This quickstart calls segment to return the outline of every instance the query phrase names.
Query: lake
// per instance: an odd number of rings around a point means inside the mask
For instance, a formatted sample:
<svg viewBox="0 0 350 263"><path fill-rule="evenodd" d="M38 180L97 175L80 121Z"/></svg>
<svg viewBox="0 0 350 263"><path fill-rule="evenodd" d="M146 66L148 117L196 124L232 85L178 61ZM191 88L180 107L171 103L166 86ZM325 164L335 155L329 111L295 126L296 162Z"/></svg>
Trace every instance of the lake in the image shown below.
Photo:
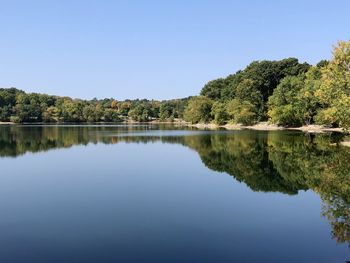
<svg viewBox="0 0 350 263"><path fill-rule="evenodd" d="M23 125L19 126L0 126L0 262L206 262L345 262L350 259L350 149L337 144L341 139L341 134L328 134L310 135L295 131L205 131L173 126L143 125L113 125L105 126L83 125L65 125L57 126Z"/></svg>

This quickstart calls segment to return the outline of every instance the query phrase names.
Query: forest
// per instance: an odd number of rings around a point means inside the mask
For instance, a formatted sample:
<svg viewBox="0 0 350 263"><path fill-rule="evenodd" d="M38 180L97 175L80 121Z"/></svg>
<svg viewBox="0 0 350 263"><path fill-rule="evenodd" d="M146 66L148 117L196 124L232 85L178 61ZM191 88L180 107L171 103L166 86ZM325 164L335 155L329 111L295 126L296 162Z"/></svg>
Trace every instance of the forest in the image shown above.
<svg viewBox="0 0 350 263"><path fill-rule="evenodd" d="M350 42L339 42L334 48L331 61L323 60L313 66L306 63L301 63L295 58L289 58L278 61L254 61L244 69L226 77L208 82L201 91L200 96L194 97L190 99L184 113L184 119L192 123L207 122L213 122L220 125L231 123L249 125L262 121L267 121L282 126L296 127L304 125L317 124L333 127L341 127L346 129L350 128Z"/></svg>
<svg viewBox="0 0 350 263"><path fill-rule="evenodd" d="M223 125L230 123L236 124L251 125L265 120L281 126L294 127L313 124L317 124L334 127L350 128L350 41L341 41L334 48L331 60L323 60L314 65L299 62L297 58L288 58L276 61L254 61L245 68L224 78L209 81L202 89L199 95L187 98L160 101L143 99L119 101L114 98L86 100L32 93L26 93L15 88L0 89L0 121L17 123L32 122L110 122L131 121L145 122L157 120L164 121L184 120L191 123L212 123Z"/></svg>
<svg viewBox="0 0 350 263"><path fill-rule="evenodd" d="M95 99L91 100L73 99L69 97L50 96L50 95L34 93L26 93L15 88L8 89L0 89L0 121L6 122L9 121L16 123L35 122L45 122L49 123L66 122L119 122L131 119L135 121L145 122L157 119L171 121L177 118L182 118L187 99L178 99L163 101L149 100L143 99L119 101L111 98L107 98L102 100Z"/></svg>

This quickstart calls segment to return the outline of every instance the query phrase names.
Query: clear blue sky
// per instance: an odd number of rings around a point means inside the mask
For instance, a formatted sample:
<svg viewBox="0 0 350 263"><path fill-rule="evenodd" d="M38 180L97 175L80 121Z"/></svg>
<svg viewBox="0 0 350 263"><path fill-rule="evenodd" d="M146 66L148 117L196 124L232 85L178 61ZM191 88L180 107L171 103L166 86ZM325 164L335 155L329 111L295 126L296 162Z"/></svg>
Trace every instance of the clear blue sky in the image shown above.
<svg viewBox="0 0 350 263"><path fill-rule="evenodd" d="M252 61L264 59L274 60L293 56L310 63L317 63L320 59L330 59L332 45L339 40L346 40L350 38L350 1L330 0L251 1L178 0L174 1L154 0L141 1L73 0L42 1L30 0L0 0L0 87L15 87L28 91L85 98L96 98L114 97L118 99L133 98L148 98L163 99L184 97L197 94L207 81L230 74L244 67Z"/></svg>

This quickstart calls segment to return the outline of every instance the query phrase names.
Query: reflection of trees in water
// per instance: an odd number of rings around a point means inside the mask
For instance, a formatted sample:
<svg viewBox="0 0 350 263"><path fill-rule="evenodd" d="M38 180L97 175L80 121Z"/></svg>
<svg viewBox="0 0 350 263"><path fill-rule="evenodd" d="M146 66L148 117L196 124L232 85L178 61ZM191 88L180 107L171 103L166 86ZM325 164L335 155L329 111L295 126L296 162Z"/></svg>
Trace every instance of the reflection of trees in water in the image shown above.
<svg viewBox="0 0 350 263"><path fill-rule="evenodd" d="M337 241L339 243L347 243L350 247L350 212L349 203L342 199L337 197L331 199L327 199L323 197L323 205L322 209L323 211L323 215L327 218L330 223L332 227L332 232L333 236Z"/></svg>
<svg viewBox="0 0 350 263"><path fill-rule="evenodd" d="M49 150L57 148L68 148L74 145L86 145L89 143L101 143L110 144L117 143L121 141L130 142L148 142L152 140L159 140L159 136L148 136L144 138L137 136L116 136L119 134L124 135L131 131L136 132L148 131L160 128L166 128L161 126L138 125L138 126L86 126L51 126L8 126L0 127L0 157L16 157L27 152L32 152L32 153Z"/></svg>
<svg viewBox="0 0 350 263"><path fill-rule="evenodd" d="M319 194L323 201L323 213L327 218L332 226L334 238L339 242L347 242L350 246L350 149L345 147L339 147L330 144L339 139L328 135L320 135L313 137L308 137L302 136L290 138L284 138L282 134L275 133L275 138L269 138L269 145L270 157L273 161L276 168L283 177L292 179L297 183L303 182L306 186Z"/></svg>
<svg viewBox="0 0 350 263"><path fill-rule="evenodd" d="M333 144L339 141L338 135L306 135L302 133L274 132L246 132L236 133L225 136L215 135L186 137L184 144L194 149L199 153L204 164L210 169L228 173L236 179L245 183L254 191L276 191L289 194L295 194L300 190L311 189L319 194L323 201L323 213L332 225L333 235L337 241L350 243L350 148L339 147Z"/></svg>
<svg viewBox="0 0 350 263"><path fill-rule="evenodd" d="M254 191L277 192L289 194L297 194L299 190L311 189L319 194L323 201L323 214L329 221L332 226L334 238L339 242L350 242L350 148L330 145L340 140L337 136L324 135L308 136L302 133L241 131L223 134L219 133L209 133L200 135L180 136L162 136L151 133L146 134L142 132L153 128L147 126L125 127L92 126L66 127L53 126L35 127L28 126L24 127L11 126L0 128L0 156L10 156L14 157L29 152L46 151L50 149L70 147L74 145L85 145L89 143L100 143L112 144L120 142L135 143L145 143L159 141L184 145L198 152L204 164L210 169L221 172L226 172L237 180L246 184ZM131 137L128 131L132 131ZM141 132L140 137L137 132Z"/></svg>
<svg viewBox="0 0 350 263"><path fill-rule="evenodd" d="M196 137L185 139L187 145L197 151L205 165L209 168L216 171L225 172L233 176L237 180L246 183L253 191L275 191L290 194L296 194L299 189L305 189L303 185L292 184L280 175L273 163L269 158L267 143L266 133L259 134L255 132L246 132L239 134L235 134L224 136L217 135Z"/></svg>

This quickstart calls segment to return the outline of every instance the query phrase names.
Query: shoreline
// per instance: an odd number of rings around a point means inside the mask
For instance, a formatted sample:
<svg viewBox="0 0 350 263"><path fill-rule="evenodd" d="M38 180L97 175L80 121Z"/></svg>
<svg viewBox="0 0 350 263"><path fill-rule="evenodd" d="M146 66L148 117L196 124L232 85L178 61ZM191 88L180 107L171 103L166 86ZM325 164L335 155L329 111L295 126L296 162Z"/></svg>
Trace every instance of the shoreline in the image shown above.
<svg viewBox="0 0 350 263"><path fill-rule="evenodd" d="M191 123L181 120L173 121L160 121L154 120L147 122L128 121L118 122L99 122L91 123L87 122L73 123L66 122L58 123L46 123L42 122L30 123L22 123L4 122L0 122L0 125L23 125L33 124L35 125L39 124L46 125L58 125L75 124L79 125L83 124L95 124L97 125L110 124L168 124L181 125L189 127L194 127L200 129L218 129L223 128L227 130L242 130L246 129L250 130L271 131L276 131L291 130L300 131L308 133L320 133L331 132L348 133L341 128L333 128L325 127L321 125L307 125L299 127L286 127L280 126L266 122L260 122L256 124L252 125L232 124L219 125L211 123L206 124L204 123L191 124Z"/></svg>
<svg viewBox="0 0 350 263"><path fill-rule="evenodd" d="M307 125L299 127L287 127L279 126L265 122L260 122L254 125L247 125L247 126L239 124L228 124L224 125L210 124L205 124L201 123L197 124L188 124L188 126L193 127L195 127L199 129L216 129L223 128L227 130L242 130L246 129L250 130L271 131L279 131L288 130L301 131L307 133L324 133L331 132L348 133L341 128L333 128L325 127L321 125Z"/></svg>
<svg viewBox="0 0 350 263"><path fill-rule="evenodd" d="M152 125L163 124L170 124L176 126L192 127L203 130L212 130L223 129L235 131L242 130L269 131L298 131L311 134L319 134L332 132L336 132L346 134L350 133L340 128L333 128L325 127L321 125L309 125L298 127L285 127L279 126L266 122L260 122L254 125L247 126L239 124L233 124L219 125L211 123L206 124L202 123L194 124L189 123L182 120L170 121L162 121L152 120L154 121L146 122L128 121L111 123L113 122L85 123L42 123L44 122L36 123L21 123L19 124L11 122L0 122L0 126L11 125L25 125L29 124L36 125L68 125L66 124L75 125L113 125L117 124L126 125L148 124ZM350 139L348 138L343 141L339 144L345 147L350 147Z"/></svg>
<svg viewBox="0 0 350 263"><path fill-rule="evenodd" d="M11 122L0 122L0 125L15 125L15 123Z"/></svg>
<svg viewBox="0 0 350 263"><path fill-rule="evenodd" d="M134 121L130 121L110 122L25 122L21 123L7 122L0 122L0 125L68 125L66 124L75 125L108 125L123 124L127 125L140 124L170 124L188 126L189 123L184 121L158 121L154 120L152 121L144 122Z"/></svg>

